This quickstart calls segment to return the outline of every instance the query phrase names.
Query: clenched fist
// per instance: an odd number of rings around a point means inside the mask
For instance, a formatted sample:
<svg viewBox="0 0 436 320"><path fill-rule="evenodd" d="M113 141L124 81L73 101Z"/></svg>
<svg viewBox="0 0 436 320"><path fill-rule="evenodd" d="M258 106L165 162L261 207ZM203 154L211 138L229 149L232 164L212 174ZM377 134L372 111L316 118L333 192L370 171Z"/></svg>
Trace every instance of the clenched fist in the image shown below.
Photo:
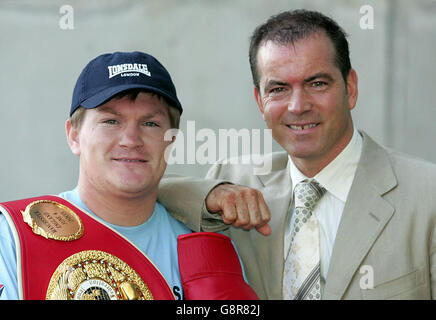
<svg viewBox="0 0 436 320"><path fill-rule="evenodd" d="M270 212L260 191L244 186L229 184L220 184L210 191L206 199L206 207L209 212L221 214L224 223L233 225L235 227L240 227L246 230L254 228L260 233L266 236L270 234L271 230L268 224L270 217Z"/></svg>

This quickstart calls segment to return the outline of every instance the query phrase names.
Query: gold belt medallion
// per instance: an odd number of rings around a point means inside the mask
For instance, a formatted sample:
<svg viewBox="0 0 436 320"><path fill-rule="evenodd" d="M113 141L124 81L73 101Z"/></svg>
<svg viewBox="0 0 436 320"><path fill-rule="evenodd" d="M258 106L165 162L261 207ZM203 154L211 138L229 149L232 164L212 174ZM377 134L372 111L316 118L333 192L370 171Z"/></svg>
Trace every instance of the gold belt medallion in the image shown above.
<svg viewBox="0 0 436 320"><path fill-rule="evenodd" d="M117 257L106 252L93 250L79 252L69 257L62 262L55 271L51 278L46 295L46 300L153 300L153 297L148 287L134 269Z"/></svg>
<svg viewBox="0 0 436 320"><path fill-rule="evenodd" d="M31 203L26 207L25 211L21 211L24 221L31 227L33 232L48 239L53 239L61 241L72 241L80 238L83 234L84 230L83 225L78 215L69 208L55 201L47 200L39 200Z"/></svg>

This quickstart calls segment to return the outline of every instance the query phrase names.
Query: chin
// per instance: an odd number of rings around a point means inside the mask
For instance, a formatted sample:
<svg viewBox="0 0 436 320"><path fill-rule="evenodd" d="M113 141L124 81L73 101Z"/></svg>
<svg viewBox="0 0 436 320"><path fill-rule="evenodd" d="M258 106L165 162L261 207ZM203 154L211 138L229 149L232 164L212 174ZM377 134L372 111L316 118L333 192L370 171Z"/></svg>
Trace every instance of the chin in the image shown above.
<svg viewBox="0 0 436 320"><path fill-rule="evenodd" d="M288 146L285 149L292 158L309 159L313 158L317 156L319 152L317 149L309 148L296 148L292 146Z"/></svg>
<svg viewBox="0 0 436 320"><path fill-rule="evenodd" d="M150 193L150 190L158 189L147 185L138 186L134 186L128 185L130 186L119 186L117 189L118 193L125 196L134 198L140 196Z"/></svg>
<svg viewBox="0 0 436 320"><path fill-rule="evenodd" d="M151 179L139 179L136 177L123 177L123 178L117 181L116 181L112 184L114 189L119 191L123 193L140 193L150 188L151 183L152 185Z"/></svg>

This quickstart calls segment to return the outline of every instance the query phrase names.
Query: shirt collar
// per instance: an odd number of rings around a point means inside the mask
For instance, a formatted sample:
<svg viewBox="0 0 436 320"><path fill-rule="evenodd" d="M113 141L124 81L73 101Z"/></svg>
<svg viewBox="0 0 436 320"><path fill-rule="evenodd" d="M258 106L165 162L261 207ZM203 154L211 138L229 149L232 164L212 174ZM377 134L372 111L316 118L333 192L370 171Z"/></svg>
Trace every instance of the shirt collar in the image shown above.
<svg viewBox="0 0 436 320"><path fill-rule="evenodd" d="M324 168L316 175L312 178L319 182L324 188L334 196L343 202L346 202L347 197L352 184L360 157L362 148L362 138L355 126L352 138L348 144L337 157ZM290 173L292 182L294 186L305 179L312 180L305 176L294 164L290 156L289 155L290 167Z"/></svg>

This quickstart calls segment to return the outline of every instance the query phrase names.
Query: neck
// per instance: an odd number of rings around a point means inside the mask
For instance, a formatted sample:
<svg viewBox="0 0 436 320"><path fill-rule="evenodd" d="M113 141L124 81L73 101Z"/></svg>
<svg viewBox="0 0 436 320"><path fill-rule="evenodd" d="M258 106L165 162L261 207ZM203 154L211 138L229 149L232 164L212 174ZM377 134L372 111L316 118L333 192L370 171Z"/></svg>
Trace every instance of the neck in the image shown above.
<svg viewBox="0 0 436 320"><path fill-rule="evenodd" d="M134 226L142 224L150 218L154 210L157 198L157 191L152 194L136 196L131 196L102 193L86 184L80 183L79 179L79 195L84 204L95 214L107 222L115 225L124 226Z"/></svg>

